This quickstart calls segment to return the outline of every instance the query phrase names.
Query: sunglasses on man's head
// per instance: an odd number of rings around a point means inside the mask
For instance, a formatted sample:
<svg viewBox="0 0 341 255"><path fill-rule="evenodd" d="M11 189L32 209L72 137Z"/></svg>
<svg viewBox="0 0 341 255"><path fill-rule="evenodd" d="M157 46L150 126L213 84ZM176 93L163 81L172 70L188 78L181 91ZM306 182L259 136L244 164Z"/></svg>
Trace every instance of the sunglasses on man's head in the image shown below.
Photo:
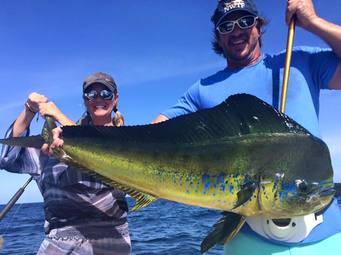
<svg viewBox="0 0 341 255"><path fill-rule="evenodd" d="M254 26L256 24L256 20L259 18L257 16L247 15L249 16L244 16L233 21L226 21L218 25L216 29L217 29L220 34L226 34L231 33L234 29L236 23L241 29L247 29Z"/></svg>
<svg viewBox="0 0 341 255"><path fill-rule="evenodd" d="M88 99L90 101L94 100L97 96L100 96L102 99L107 100L112 100L113 96L113 92L109 90L103 89L98 94L96 90L91 90L88 92L84 92L84 97Z"/></svg>

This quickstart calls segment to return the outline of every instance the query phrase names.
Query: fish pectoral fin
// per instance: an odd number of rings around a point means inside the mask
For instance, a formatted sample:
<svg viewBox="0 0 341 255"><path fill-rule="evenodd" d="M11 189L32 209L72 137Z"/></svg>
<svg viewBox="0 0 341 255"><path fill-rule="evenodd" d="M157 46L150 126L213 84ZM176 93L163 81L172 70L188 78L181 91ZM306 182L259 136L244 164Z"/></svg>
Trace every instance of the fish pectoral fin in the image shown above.
<svg viewBox="0 0 341 255"><path fill-rule="evenodd" d="M135 200L135 204L133 208L131 210L132 212L136 212L138 210L147 206L157 200L158 198L155 197L145 193L139 192L136 191L137 194L134 196Z"/></svg>
<svg viewBox="0 0 341 255"><path fill-rule="evenodd" d="M254 183L251 182L249 183L244 184L240 191L237 194L238 199L233 209L235 209L240 206L242 205L251 199L257 187L258 186Z"/></svg>
<svg viewBox="0 0 341 255"><path fill-rule="evenodd" d="M222 245L229 241L233 239L239 231L245 222L245 217L241 215L230 212L223 212L224 216L216 223L215 223L210 232L201 243L201 253L204 253L217 244L222 244Z"/></svg>

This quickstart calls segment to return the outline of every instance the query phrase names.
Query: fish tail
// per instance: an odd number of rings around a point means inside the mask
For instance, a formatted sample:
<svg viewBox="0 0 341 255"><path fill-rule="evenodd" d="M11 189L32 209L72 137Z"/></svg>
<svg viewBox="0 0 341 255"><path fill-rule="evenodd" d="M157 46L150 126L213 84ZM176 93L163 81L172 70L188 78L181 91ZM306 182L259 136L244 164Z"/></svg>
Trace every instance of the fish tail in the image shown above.
<svg viewBox="0 0 341 255"><path fill-rule="evenodd" d="M40 135L31 136L25 137L12 137L4 139L0 139L0 143L5 145L14 146L27 147L40 149L44 143L46 143L51 144L53 140L52 129L56 127L56 125L52 117L47 116L46 119L45 123L42 130L42 134Z"/></svg>
<svg viewBox="0 0 341 255"><path fill-rule="evenodd" d="M0 139L0 143L3 144L11 146L15 146L37 148L41 148L41 147L45 142L43 138L39 135L35 135L37 136L21 137L13 137L4 139Z"/></svg>

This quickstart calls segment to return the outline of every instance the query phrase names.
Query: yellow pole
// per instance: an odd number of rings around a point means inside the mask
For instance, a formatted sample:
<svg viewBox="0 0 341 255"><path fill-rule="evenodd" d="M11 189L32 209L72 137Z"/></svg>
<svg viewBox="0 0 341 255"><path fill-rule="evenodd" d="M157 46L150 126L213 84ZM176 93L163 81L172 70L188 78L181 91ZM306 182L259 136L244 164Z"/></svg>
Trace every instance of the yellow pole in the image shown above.
<svg viewBox="0 0 341 255"><path fill-rule="evenodd" d="M289 25L288 34L285 63L284 70L283 82L281 98L280 110L283 114L285 112L285 108L287 93L289 77L290 72L290 68L292 52L294 38L295 28L295 20L296 19L292 18Z"/></svg>

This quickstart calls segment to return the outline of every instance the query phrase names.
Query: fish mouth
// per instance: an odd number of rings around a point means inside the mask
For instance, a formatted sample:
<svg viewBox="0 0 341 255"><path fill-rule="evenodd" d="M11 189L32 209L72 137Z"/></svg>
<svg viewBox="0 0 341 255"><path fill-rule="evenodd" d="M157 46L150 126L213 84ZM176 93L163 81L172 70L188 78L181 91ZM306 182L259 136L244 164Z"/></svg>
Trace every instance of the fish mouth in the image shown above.
<svg viewBox="0 0 341 255"><path fill-rule="evenodd" d="M334 196L336 191L335 190L334 188L329 186L330 187L319 187L315 189L313 189L308 193L306 195L305 202L308 203L312 203L320 201L324 203L325 203L325 201L330 199Z"/></svg>
<svg viewBox="0 0 341 255"><path fill-rule="evenodd" d="M319 195L320 197L333 196L335 195L335 191L334 186L333 184L328 184L318 185L312 184L312 187L308 193L307 191L307 195Z"/></svg>
<svg viewBox="0 0 341 255"><path fill-rule="evenodd" d="M286 218L290 214L305 215L314 212L322 210L324 208L331 202L335 192L334 186L331 183L319 185L314 183L313 185L309 185L309 187L303 191L299 191L291 193L287 198L285 202L284 201L285 206L280 206L282 211L281 216L277 218Z"/></svg>
<svg viewBox="0 0 341 255"><path fill-rule="evenodd" d="M324 189L323 189L320 191L319 192L320 197L324 198L325 197L334 196L336 192L337 191L333 188L326 188Z"/></svg>

